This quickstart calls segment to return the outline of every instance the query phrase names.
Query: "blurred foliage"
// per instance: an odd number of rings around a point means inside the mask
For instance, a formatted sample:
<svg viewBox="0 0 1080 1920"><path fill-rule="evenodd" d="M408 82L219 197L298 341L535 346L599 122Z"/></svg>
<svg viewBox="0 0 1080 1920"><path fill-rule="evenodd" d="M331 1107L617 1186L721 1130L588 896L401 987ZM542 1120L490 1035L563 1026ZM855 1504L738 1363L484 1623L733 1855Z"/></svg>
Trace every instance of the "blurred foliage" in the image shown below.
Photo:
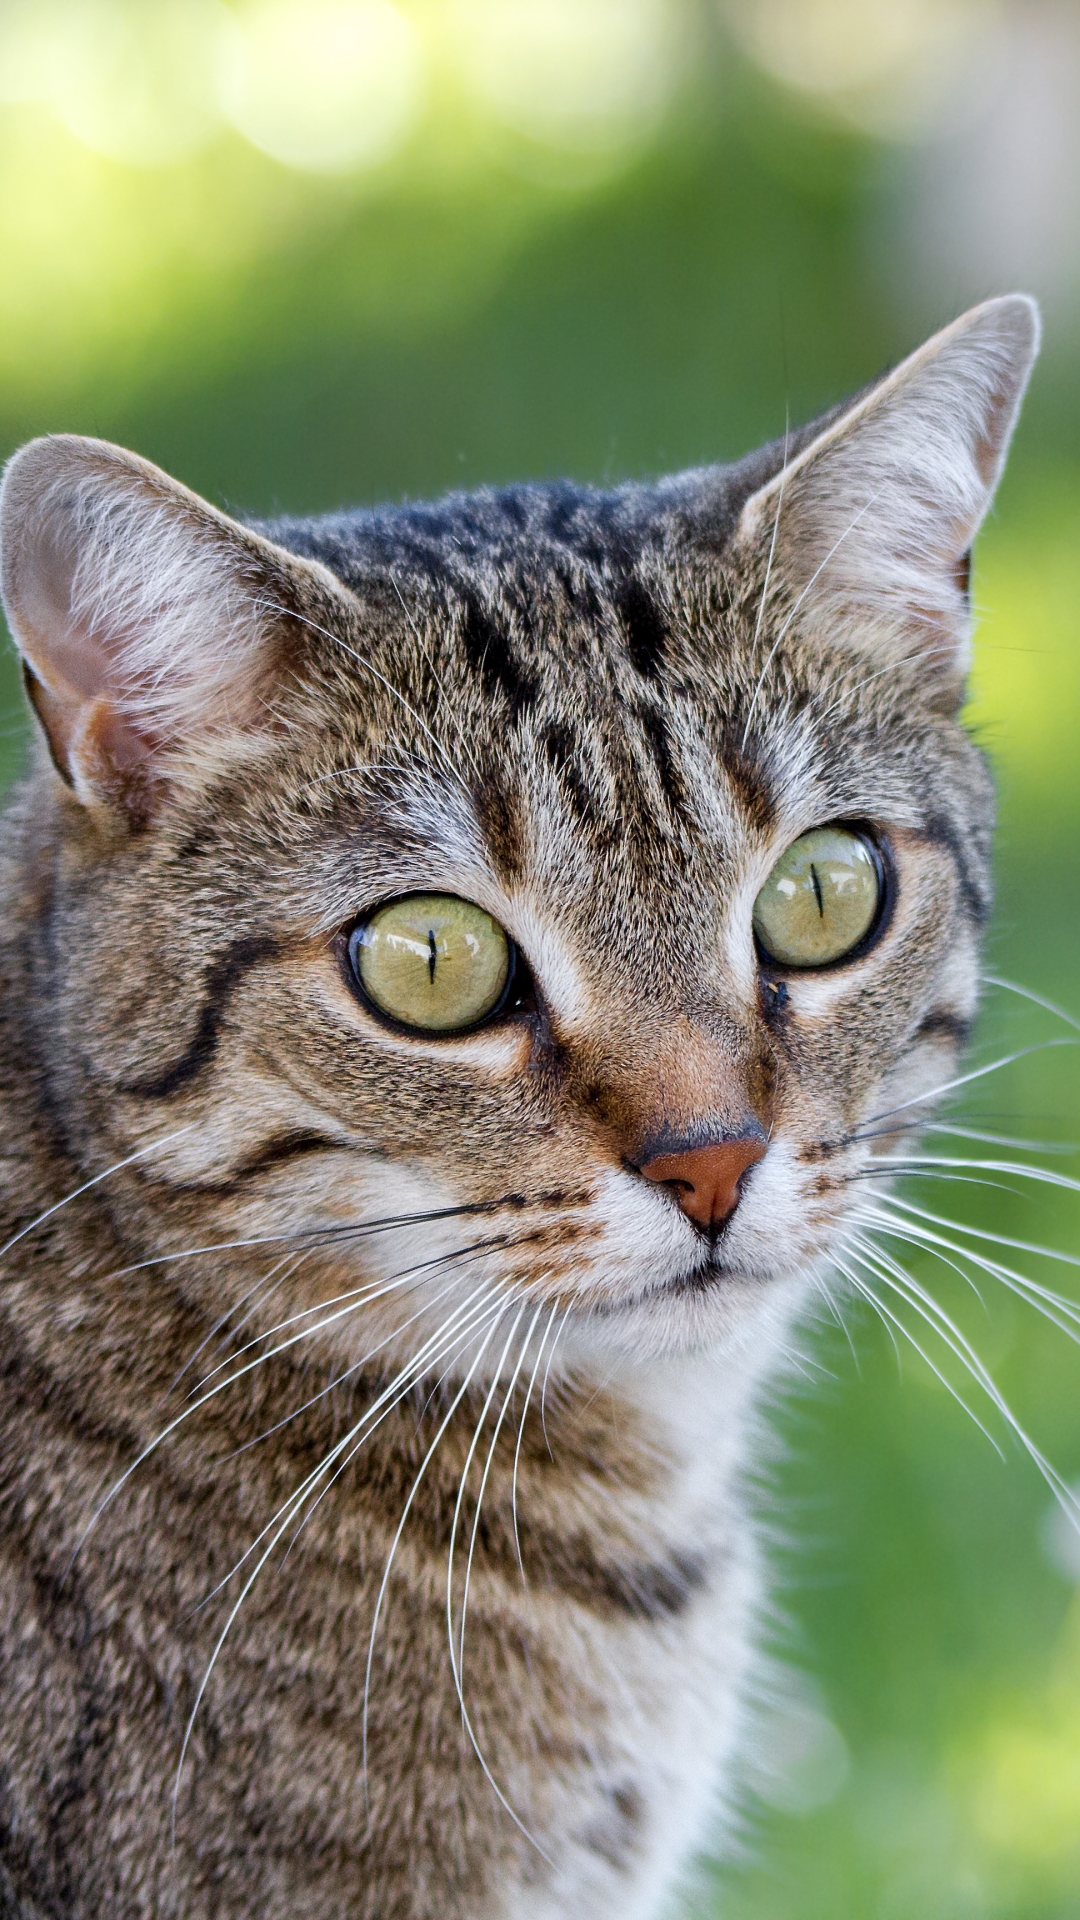
<svg viewBox="0 0 1080 1920"><path fill-rule="evenodd" d="M856 6L849 0L414 0L310 0L309 5L0 0L0 452L36 431L73 428L130 443L233 511L307 510L560 471L599 481L734 455L854 388L994 283L1000 253L921 249L916 211L962 177L956 127L1027 68L1007 38L1020 14L974 0ZM765 1495L787 1542L778 1556L787 1650L809 1677L800 1713L773 1724L783 1763L750 1812L748 1860L701 1897L732 1920L1071 1920L1080 1910L1080 1598L1038 1474L993 1420L1002 1459L928 1366L862 1312L816 1338L811 1379L781 1414L788 1448ZM1001 784L1000 893L990 968L1080 1012L1075 960L1080 928L1078 328L1059 249L1047 266L1050 337L997 511L978 547L980 637L971 716L997 767ZM949 1268L918 1258L912 1268L962 1324L1033 1436L1067 1480L1080 1473L1080 1358L1068 1338L988 1280L983 1305ZM967 1091L971 1124L1080 1140L1075 1055L1037 1052ZM925 1204L992 1232L1080 1253L1080 1199L1006 1178L993 1185L935 1184ZM973 1056L981 1061L1067 1031L1050 1013L994 989ZM3 770L17 766L25 726L10 657L4 667ZM1038 1279L1068 1288L1069 1268L1015 1254Z"/></svg>

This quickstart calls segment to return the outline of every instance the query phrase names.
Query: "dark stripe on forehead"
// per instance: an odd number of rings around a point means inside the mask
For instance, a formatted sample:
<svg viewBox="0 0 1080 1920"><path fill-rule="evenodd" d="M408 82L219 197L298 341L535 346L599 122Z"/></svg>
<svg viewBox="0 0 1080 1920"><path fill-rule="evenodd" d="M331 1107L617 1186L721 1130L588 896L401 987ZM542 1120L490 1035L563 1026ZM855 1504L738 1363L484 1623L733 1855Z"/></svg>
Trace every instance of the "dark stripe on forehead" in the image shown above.
<svg viewBox="0 0 1080 1920"><path fill-rule="evenodd" d="M723 729L719 743L720 759L745 819L762 832L770 831L775 823L775 810L770 782L753 752L754 738L751 734L748 748L743 746L743 729L739 721L731 722Z"/></svg>
<svg viewBox="0 0 1080 1920"><path fill-rule="evenodd" d="M662 665L667 633L665 621L657 604L642 582L634 576L622 583L616 595L616 602L626 641L627 651L632 665L639 674L648 679L656 678Z"/></svg>
<svg viewBox="0 0 1080 1920"><path fill-rule="evenodd" d="M550 723L543 734L543 746L546 757L558 776L563 790L574 812L583 823L595 820L599 811L598 800L591 787L583 763L583 758L580 747L569 728L559 723Z"/></svg>
<svg viewBox="0 0 1080 1920"><path fill-rule="evenodd" d="M481 831L494 866L505 883L513 884L523 877L526 856L525 833L520 799L505 770L489 770L485 779L473 788L473 801Z"/></svg>
<svg viewBox="0 0 1080 1920"><path fill-rule="evenodd" d="M511 725L516 723L523 711L534 704L538 691L535 677L514 657L508 636L496 620L482 605L476 593L465 595L461 634L467 660L473 671L478 674L488 700L503 699L509 704Z"/></svg>
<svg viewBox="0 0 1080 1920"><path fill-rule="evenodd" d="M660 712L644 708L638 711L638 718L656 767L659 784L673 814L679 817L685 816L687 799L685 783L678 764L664 716Z"/></svg>

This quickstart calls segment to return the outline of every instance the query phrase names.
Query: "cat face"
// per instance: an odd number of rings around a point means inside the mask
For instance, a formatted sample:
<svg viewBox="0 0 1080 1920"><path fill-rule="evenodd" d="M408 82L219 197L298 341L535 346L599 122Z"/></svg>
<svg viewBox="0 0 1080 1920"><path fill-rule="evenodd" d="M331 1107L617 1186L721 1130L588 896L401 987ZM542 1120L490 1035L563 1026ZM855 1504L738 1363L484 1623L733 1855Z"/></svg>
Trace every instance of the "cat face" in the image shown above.
<svg viewBox="0 0 1080 1920"><path fill-rule="evenodd" d="M32 443L10 467L0 508L5 603L57 772L40 831L57 879L43 919L40 1009L56 1103L90 1169L131 1161L109 1188L137 1262L223 1311L251 1290L256 1327L289 1322L283 1342L313 1324L349 1365L381 1343L432 1341L429 1359L454 1365L508 1301L569 1326L568 1339L635 1355L737 1336L781 1284L822 1269L871 1157L948 1081L976 999L976 939L987 909L992 793L982 760L958 723L967 637L966 554L991 496L1036 343L1033 309L1019 297L977 308L844 412L745 463L602 494L559 484L462 497L431 507L241 529L130 454L69 438Z"/></svg>

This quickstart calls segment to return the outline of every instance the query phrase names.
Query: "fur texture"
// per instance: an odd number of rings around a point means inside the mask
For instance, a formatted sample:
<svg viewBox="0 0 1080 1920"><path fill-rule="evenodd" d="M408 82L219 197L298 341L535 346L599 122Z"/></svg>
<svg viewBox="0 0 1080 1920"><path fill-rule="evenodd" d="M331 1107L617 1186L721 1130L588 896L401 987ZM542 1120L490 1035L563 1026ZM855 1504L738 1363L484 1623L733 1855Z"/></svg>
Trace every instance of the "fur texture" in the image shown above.
<svg viewBox="0 0 1080 1920"><path fill-rule="evenodd" d="M0 1492L0 1911L15 1916L285 1920L651 1920L734 1793L761 1577L744 1484L761 1389L842 1238L853 1180L888 1138L890 1117L949 1078L975 1002L977 937L988 908L992 797L985 765L957 721L968 641L964 559L990 499L1035 347L1034 309L1016 296L968 314L847 409L738 465L600 493L562 483L453 497L435 505L241 528L129 453L66 437L32 443L10 465L0 506L4 598L46 744L3 824ZM523 990L498 1021L455 1039L398 1033L375 1019L350 988L342 931L383 900L422 889L475 900L507 928L529 967ZM852 964L788 975L760 964L750 929L754 899L780 853L810 826L868 822L889 852L890 891L879 939ZM754 1122L770 1141L723 1233L706 1237L640 1169L660 1145L720 1140Z"/></svg>

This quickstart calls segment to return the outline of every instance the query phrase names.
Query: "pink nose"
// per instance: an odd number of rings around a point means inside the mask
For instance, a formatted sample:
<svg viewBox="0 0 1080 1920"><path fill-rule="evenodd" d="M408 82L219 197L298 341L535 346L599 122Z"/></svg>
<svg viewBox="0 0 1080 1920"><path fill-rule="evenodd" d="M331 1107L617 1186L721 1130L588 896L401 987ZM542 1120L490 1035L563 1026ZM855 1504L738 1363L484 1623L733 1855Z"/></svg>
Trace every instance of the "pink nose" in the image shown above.
<svg viewBox="0 0 1080 1920"><path fill-rule="evenodd" d="M750 1167L765 1156L767 1142L757 1134L681 1152L659 1155L648 1160L639 1169L643 1177L655 1183L669 1186L683 1211L698 1225L706 1228L719 1226L729 1218L738 1204L742 1179Z"/></svg>

